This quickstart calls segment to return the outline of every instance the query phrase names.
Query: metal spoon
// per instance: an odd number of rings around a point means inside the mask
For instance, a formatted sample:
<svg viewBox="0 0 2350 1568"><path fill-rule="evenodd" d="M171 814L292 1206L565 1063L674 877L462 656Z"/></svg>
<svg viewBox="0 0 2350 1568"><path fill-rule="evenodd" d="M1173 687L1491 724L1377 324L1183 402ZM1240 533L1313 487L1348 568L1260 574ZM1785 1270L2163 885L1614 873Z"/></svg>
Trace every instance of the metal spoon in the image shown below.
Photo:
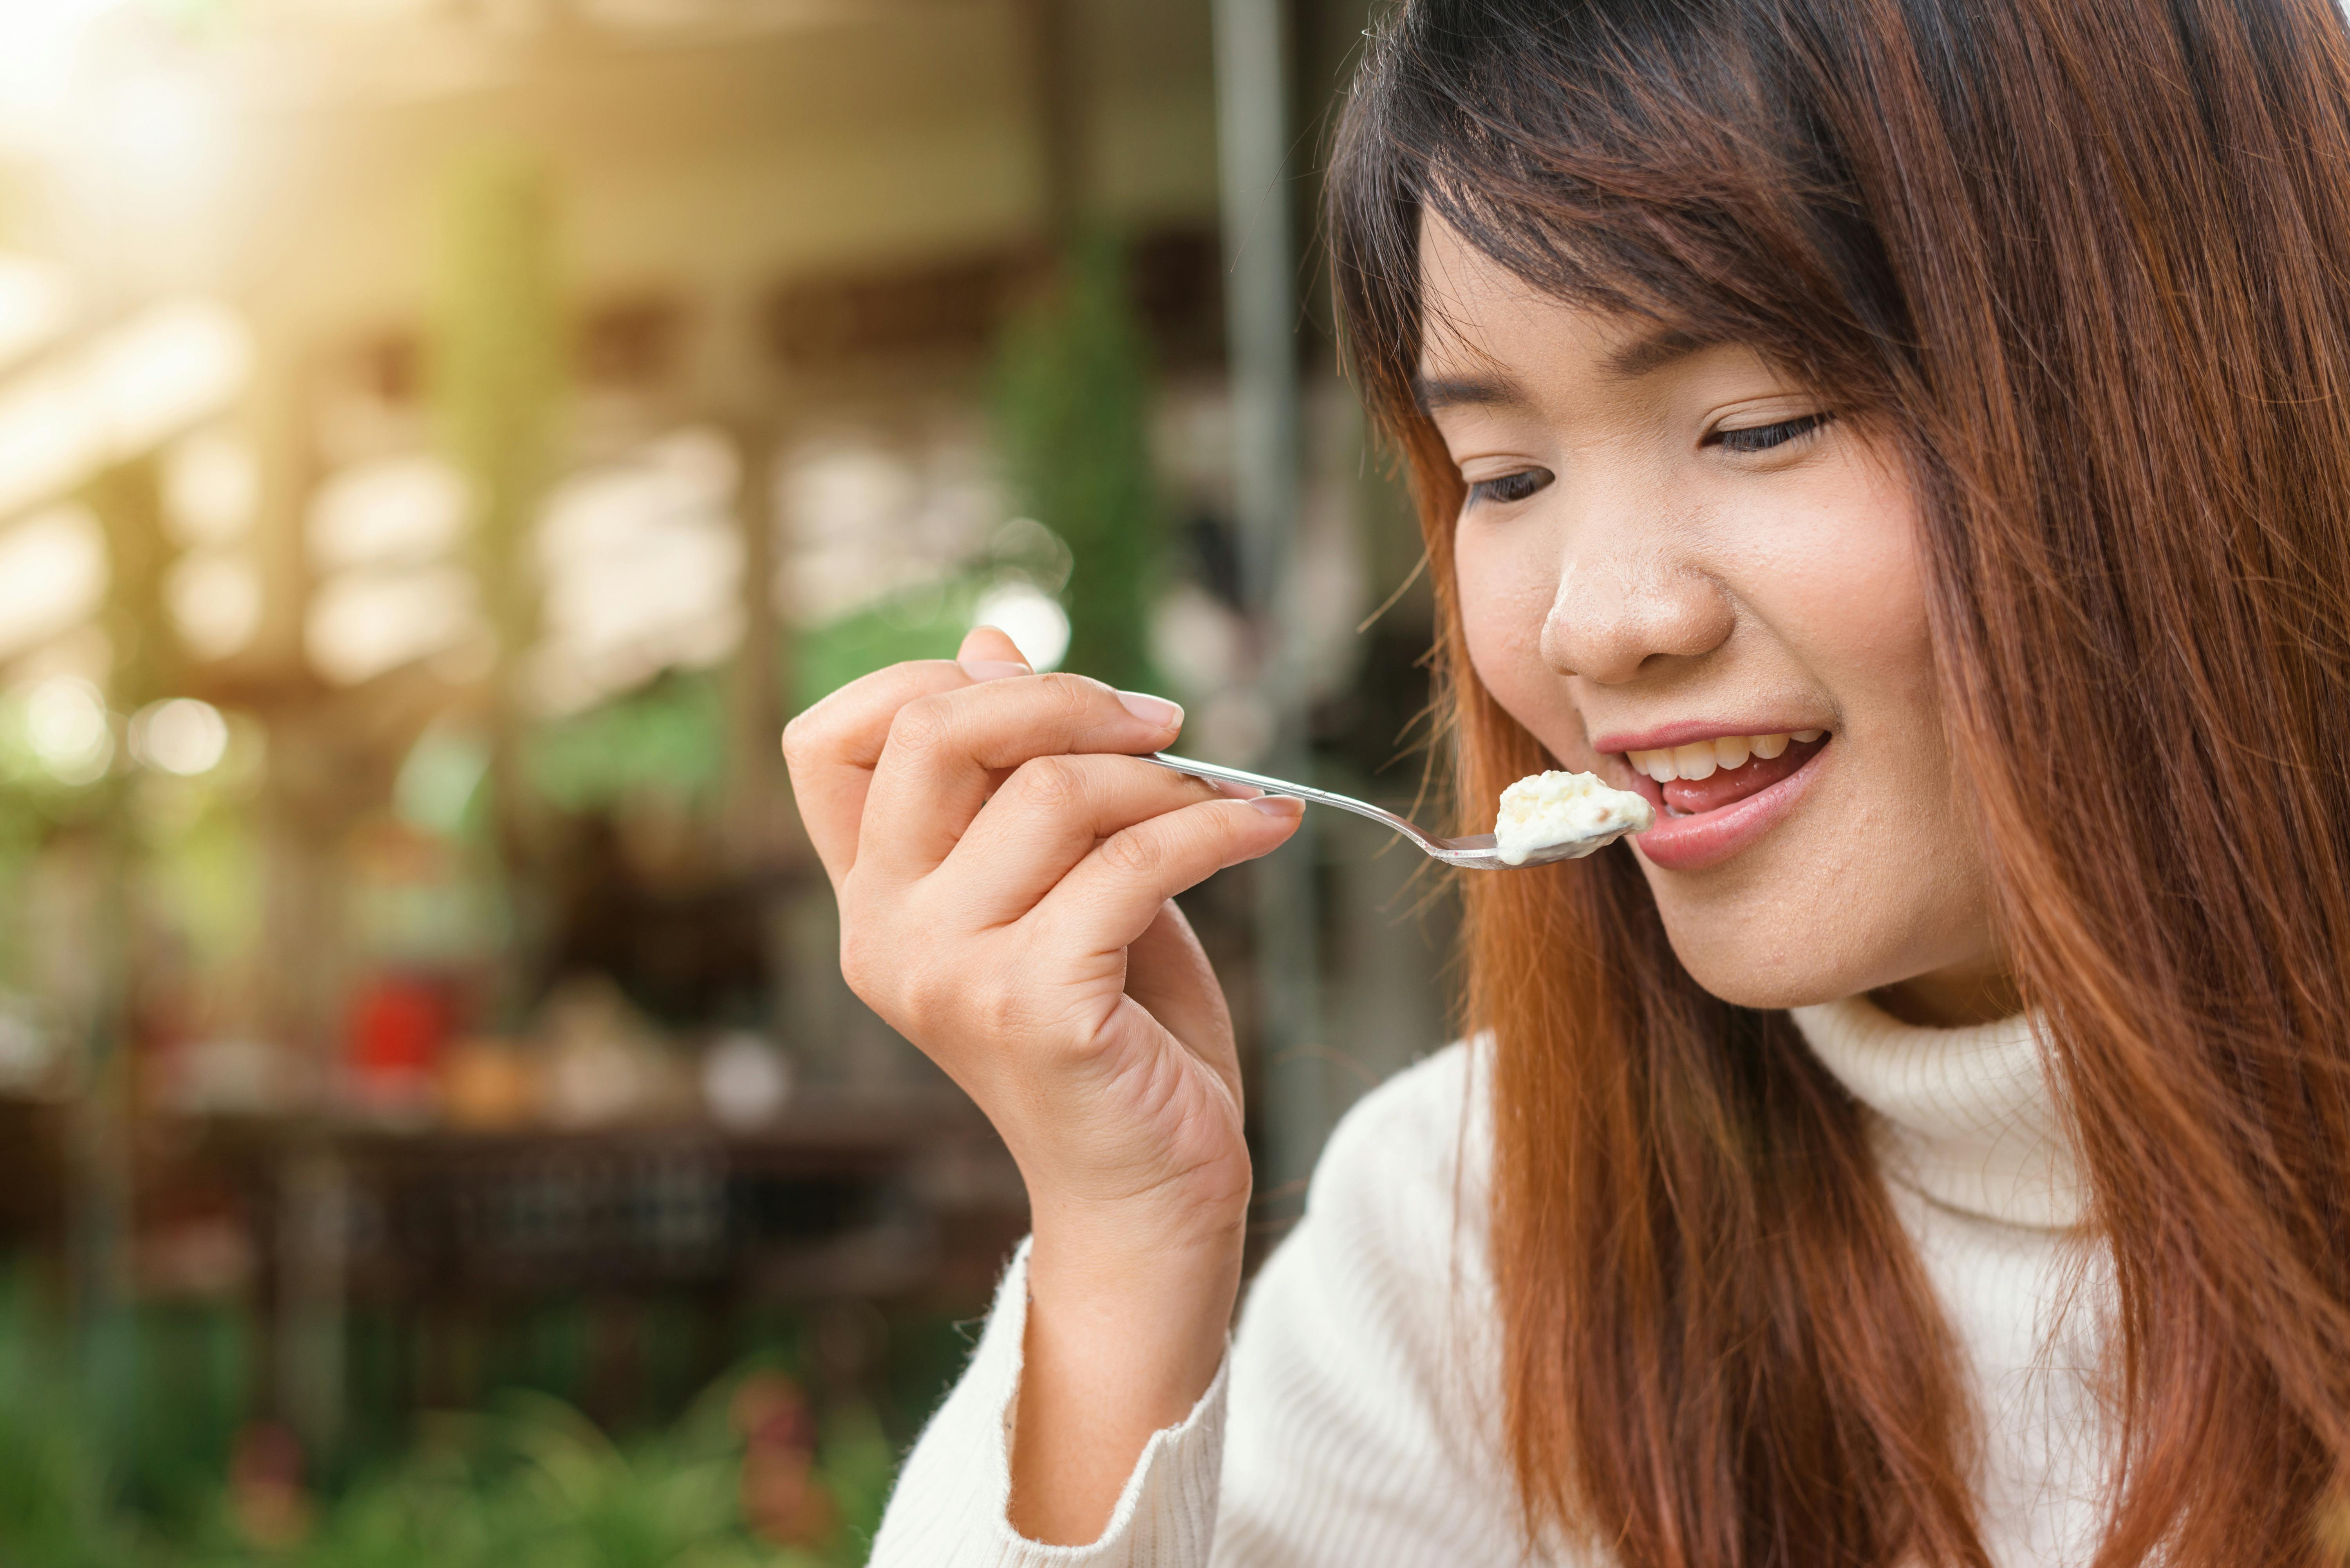
<svg viewBox="0 0 2350 1568"><path fill-rule="evenodd" d="M1517 869L1499 858L1494 835L1485 834L1447 838L1430 834L1401 815L1351 797L1230 767L1153 753L1138 759L1210 782L1230 783L1343 809L1377 822L1401 835L1430 857L1453 866L1479 869ZM1633 830L1627 826L1534 850L1522 864L1527 867L1584 857Z"/></svg>

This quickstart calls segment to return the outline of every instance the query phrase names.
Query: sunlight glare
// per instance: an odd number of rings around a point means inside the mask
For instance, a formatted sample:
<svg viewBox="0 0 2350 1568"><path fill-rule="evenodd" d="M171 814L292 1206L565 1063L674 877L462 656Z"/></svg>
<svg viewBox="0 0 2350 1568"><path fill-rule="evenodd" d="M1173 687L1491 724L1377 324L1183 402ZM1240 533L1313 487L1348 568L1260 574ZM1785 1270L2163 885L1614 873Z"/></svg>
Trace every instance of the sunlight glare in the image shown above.
<svg viewBox="0 0 2350 1568"><path fill-rule="evenodd" d="M124 0L8 0L0 6L0 119L24 120L57 112L70 99L83 47L93 25L106 13L120 8Z"/></svg>

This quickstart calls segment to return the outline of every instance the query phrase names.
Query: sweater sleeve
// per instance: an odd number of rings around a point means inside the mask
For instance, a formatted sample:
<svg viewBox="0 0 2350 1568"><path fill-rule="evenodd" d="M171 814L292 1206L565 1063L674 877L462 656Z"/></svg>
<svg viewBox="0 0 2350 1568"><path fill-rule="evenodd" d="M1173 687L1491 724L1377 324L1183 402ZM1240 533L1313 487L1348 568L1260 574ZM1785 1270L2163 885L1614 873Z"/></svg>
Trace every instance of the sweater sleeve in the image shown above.
<svg viewBox="0 0 2350 1568"><path fill-rule="evenodd" d="M1488 1137L1483 1095L1470 1093L1479 1059L1456 1045L1400 1074L1357 1103L1335 1130L1313 1176L1305 1216L1257 1274L1235 1339L1216 1568L1454 1568L1465 1563L1500 1568L1529 1560L1499 1435L1499 1359L1484 1223ZM1534 1560L1563 1565L1581 1561L1553 1544Z"/></svg>
<svg viewBox="0 0 2350 1568"><path fill-rule="evenodd" d="M1009 1439L1022 1367L1027 1294L1027 1241L1014 1254L969 1366L908 1457L899 1475L868 1568L1206 1568L1215 1525L1230 1357L1183 1423L1154 1433L1137 1461L1101 1537L1086 1546L1054 1546L1025 1540L1009 1523Z"/></svg>
<svg viewBox="0 0 2350 1568"><path fill-rule="evenodd" d="M1026 1245L1016 1253L969 1368L906 1461L870 1560L881 1568L1443 1568L1523 1561L1511 1487L1495 1443L1491 1293L1482 1246L1482 1166L1459 1158L1464 1146L1482 1149L1482 1099L1467 1096L1470 1053L1456 1046L1395 1077L1343 1117L1314 1174L1305 1216L1257 1275L1226 1364L1186 1421L1154 1435L1129 1477L1102 1538L1085 1547L1051 1547L1022 1540L1007 1522L1009 1421L1015 1406L1024 1322Z"/></svg>

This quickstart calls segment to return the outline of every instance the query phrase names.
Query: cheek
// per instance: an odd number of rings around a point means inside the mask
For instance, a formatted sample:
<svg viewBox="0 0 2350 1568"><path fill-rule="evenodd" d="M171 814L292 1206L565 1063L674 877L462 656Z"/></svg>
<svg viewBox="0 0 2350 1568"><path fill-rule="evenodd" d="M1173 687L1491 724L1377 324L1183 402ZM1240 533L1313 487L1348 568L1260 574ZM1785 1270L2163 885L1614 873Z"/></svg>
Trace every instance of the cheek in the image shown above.
<svg viewBox="0 0 2350 1568"><path fill-rule="evenodd" d="M1557 591L1557 560L1528 530L1514 534L1464 525L1456 534L1454 544L1455 576L1471 663L1482 684L1503 707L1539 733L1543 728L1537 710L1545 692L1557 699L1557 679L1548 669L1542 652L1543 629Z"/></svg>
<svg viewBox="0 0 2350 1568"><path fill-rule="evenodd" d="M1746 855L1700 878L1653 877L1677 948L1701 984L1745 1005L1775 1006L1833 999L1978 958L1990 947L1981 850L1950 806L1953 761L1943 740L1916 508L1907 485L1857 466L1839 483L1811 484L1798 501L1750 513L1740 528L1746 544L1716 558L1767 637L1766 685L1791 679L1811 685L1829 702L1837 732L1835 766L1818 782L1803 809Z"/></svg>
<svg viewBox="0 0 2350 1568"><path fill-rule="evenodd" d="M1744 597L1813 677L1825 685L1846 718L1866 723L1931 718L1916 711L1916 700L1932 690L1932 664L1921 559L1913 501L1905 483L1875 463L1856 463L1843 480L1751 532L1760 543L1727 574L1744 585Z"/></svg>

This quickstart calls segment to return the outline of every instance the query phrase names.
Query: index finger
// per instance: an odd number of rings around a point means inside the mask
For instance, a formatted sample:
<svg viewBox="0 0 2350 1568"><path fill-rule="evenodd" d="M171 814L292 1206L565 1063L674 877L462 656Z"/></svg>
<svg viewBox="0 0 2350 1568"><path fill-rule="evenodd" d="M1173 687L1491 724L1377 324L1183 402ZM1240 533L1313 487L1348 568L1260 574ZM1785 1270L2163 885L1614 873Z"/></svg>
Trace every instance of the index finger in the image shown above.
<svg viewBox="0 0 2350 1568"><path fill-rule="evenodd" d="M1057 671L917 698L899 711L874 774L863 824L859 865L902 882L926 876L943 862L1006 774L1033 760L1060 753L1144 753L1170 742L1181 726L1180 706L1146 693L1121 692L1089 678Z"/></svg>
<svg viewBox="0 0 2350 1568"><path fill-rule="evenodd" d="M796 802L815 848L837 888L856 861L859 826L873 774L899 711L916 700L974 684L980 679L1022 672L1023 667L980 664L977 674L951 659L906 661L867 676L840 688L788 722L782 740Z"/></svg>

